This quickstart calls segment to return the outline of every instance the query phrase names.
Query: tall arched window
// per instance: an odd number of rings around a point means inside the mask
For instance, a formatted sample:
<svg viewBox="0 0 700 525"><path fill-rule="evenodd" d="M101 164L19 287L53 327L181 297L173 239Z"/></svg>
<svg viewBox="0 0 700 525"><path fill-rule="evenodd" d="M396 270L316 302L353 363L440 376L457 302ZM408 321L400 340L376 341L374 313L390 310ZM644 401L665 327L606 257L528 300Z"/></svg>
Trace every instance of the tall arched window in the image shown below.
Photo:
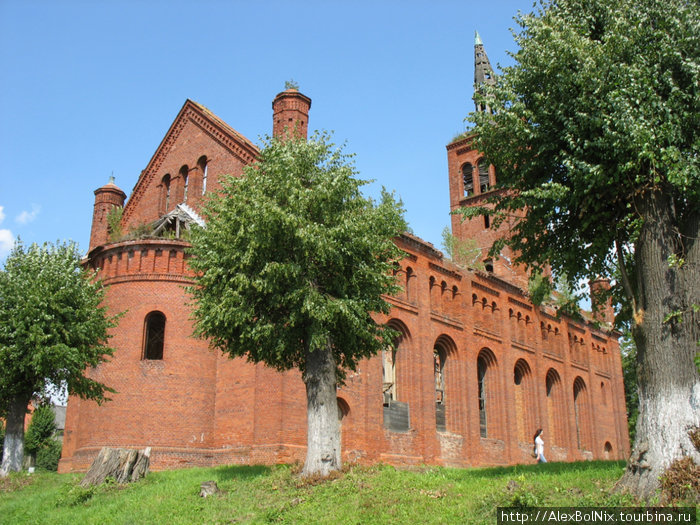
<svg viewBox="0 0 700 525"><path fill-rule="evenodd" d="M547 371L546 378L546 392L547 418L549 430L549 438L552 445L556 445L563 446L565 442L565 436L562 425L568 420L565 412L564 403L564 399L562 395L562 386L561 379L557 371L551 368Z"/></svg>
<svg viewBox="0 0 700 525"><path fill-rule="evenodd" d="M163 359L164 340L166 317L162 312L154 311L147 315L145 319L144 338L144 347L143 358L147 360L159 360Z"/></svg>
<svg viewBox="0 0 700 525"><path fill-rule="evenodd" d="M396 350L392 349L384 349L382 353L383 385L382 385L384 405L388 406L392 401L396 400Z"/></svg>
<svg viewBox="0 0 700 525"><path fill-rule="evenodd" d="M164 214L168 212L170 204L171 184L171 178L170 174L166 174L161 181L161 214Z"/></svg>
<svg viewBox="0 0 700 525"><path fill-rule="evenodd" d="M577 439L578 448L582 450L591 450L589 421L589 409L590 411L587 388L584 381L579 375L574 382L573 389L575 416Z"/></svg>
<svg viewBox="0 0 700 525"><path fill-rule="evenodd" d="M479 180L479 184L480 192L483 193L488 192L490 187L489 176L489 163L485 159L481 159L478 164Z"/></svg>
<svg viewBox="0 0 700 525"><path fill-rule="evenodd" d="M202 174L202 187L201 194L204 195L207 189L207 168L208 160L206 156L202 156L198 159L197 164Z"/></svg>
<svg viewBox="0 0 700 525"><path fill-rule="evenodd" d="M474 193L473 172L472 164L467 163L462 166L462 173L464 189L464 197L469 196Z"/></svg>
<svg viewBox="0 0 700 525"><path fill-rule="evenodd" d="M436 430L442 432L446 432L446 364L448 352L447 345L452 347L453 343L445 336L440 336L434 345L433 354L433 368L435 388L436 414Z"/></svg>
<svg viewBox="0 0 700 525"><path fill-rule="evenodd" d="M496 359L492 352L487 349L482 349L478 356L477 363L478 399L480 434L482 438L491 437L496 437L495 421L489 421L490 416L495 416L495 408L494 404L496 391L492 386L494 379L490 376L495 376Z"/></svg>
<svg viewBox="0 0 700 525"><path fill-rule="evenodd" d="M518 441L522 443L527 443L531 442L532 436L536 429L535 416L535 408L534 404L536 399L532 377L531 370L527 362L523 359L519 359L516 363L514 369L514 385L515 401L517 433Z"/></svg>
<svg viewBox="0 0 700 525"><path fill-rule="evenodd" d="M180 175L182 182L182 202L186 203L187 202L189 182L189 169L187 165L183 165L180 170Z"/></svg>

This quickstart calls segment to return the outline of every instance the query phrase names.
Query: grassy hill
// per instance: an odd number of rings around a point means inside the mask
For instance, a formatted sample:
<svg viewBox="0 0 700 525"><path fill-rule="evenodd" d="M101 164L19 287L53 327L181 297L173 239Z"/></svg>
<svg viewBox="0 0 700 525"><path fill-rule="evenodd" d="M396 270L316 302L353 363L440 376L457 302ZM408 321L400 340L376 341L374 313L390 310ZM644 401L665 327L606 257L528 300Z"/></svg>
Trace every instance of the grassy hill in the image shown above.
<svg viewBox="0 0 700 525"><path fill-rule="evenodd" d="M611 489L624 470L624 462L585 462L474 469L431 468L397 469L389 466L351 467L334 480L317 483L300 481L292 466L237 466L158 472L152 472L142 481L124 487L111 482L98 488L84 489L77 485L83 475L46 473L30 475L20 473L0 481L0 522L10 524L142 524L255 523L344 524L410 524L495 523L496 506L631 506L636 504L630 497L610 493ZM207 498L199 498L200 483L215 480L223 494Z"/></svg>

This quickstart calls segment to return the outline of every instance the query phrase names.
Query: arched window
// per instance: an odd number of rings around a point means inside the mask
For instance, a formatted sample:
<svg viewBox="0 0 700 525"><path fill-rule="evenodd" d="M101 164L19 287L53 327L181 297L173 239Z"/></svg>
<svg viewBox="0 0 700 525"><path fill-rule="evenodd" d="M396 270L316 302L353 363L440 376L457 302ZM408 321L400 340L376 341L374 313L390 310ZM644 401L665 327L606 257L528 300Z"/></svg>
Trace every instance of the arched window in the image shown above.
<svg viewBox="0 0 700 525"><path fill-rule="evenodd" d="M445 399L445 385L444 368L446 360L446 352L441 346L437 345L434 347L433 358L435 386L436 403L443 404Z"/></svg>
<svg viewBox="0 0 700 525"><path fill-rule="evenodd" d="M514 366L514 374L513 379L514 385L515 401L516 421L518 441L522 443L530 443L532 435L536 429L534 400L536 399L532 377L531 370L527 362L523 359L519 359Z"/></svg>
<svg viewBox="0 0 700 525"><path fill-rule="evenodd" d="M202 175L202 187L201 194L204 195L207 189L207 175L208 177L207 168L208 160L206 156L202 156L198 159L197 163Z"/></svg>
<svg viewBox="0 0 700 525"><path fill-rule="evenodd" d="M569 419L566 416L564 405L564 399L562 395L562 386L561 379L557 371L551 368L547 371L546 378L546 395L547 417L550 440L552 445L564 446L565 438L562 425Z"/></svg>
<svg viewBox="0 0 700 525"><path fill-rule="evenodd" d="M390 402L396 400L396 350L392 349L384 349L382 353L383 385L382 385L384 405L388 406Z"/></svg>
<svg viewBox="0 0 700 525"><path fill-rule="evenodd" d="M440 336L436 342L433 349L433 365L435 389L436 415L436 431L443 432L447 431L446 424L446 368L445 368L448 352L447 345L453 347L453 342L446 336Z"/></svg>
<svg viewBox="0 0 700 525"><path fill-rule="evenodd" d="M161 181L161 214L166 214L169 210L170 203L171 185L171 178L170 174L166 174Z"/></svg>
<svg viewBox="0 0 700 525"><path fill-rule="evenodd" d="M467 163L462 166L462 173L464 189L464 196L466 197L472 195L474 192L473 173L473 169L472 164Z"/></svg>
<svg viewBox="0 0 700 525"><path fill-rule="evenodd" d="M587 387L584 381L580 376L575 379L573 389L576 430L578 448L582 450L591 450L589 436L589 428L588 424L590 407L589 407Z"/></svg>
<svg viewBox="0 0 700 525"><path fill-rule="evenodd" d="M183 165L180 170L180 176L182 180L182 202L186 203L187 201L189 182L189 169L187 165Z"/></svg>
<svg viewBox="0 0 700 525"><path fill-rule="evenodd" d="M405 287L406 293L406 300L409 302L416 302L416 296L414 288L415 284L415 273L411 267L406 267L406 283Z"/></svg>
<svg viewBox="0 0 700 525"><path fill-rule="evenodd" d="M405 368L397 367L397 359L406 359L398 357L405 349L410 339L410 335L407 328L401 321L394 319L387 324L392 328L397 330L400 334L396 342L396 350L387 349L382 352L383 382L382 388L383 394L383 405L384 427L392 431L399 432L409 431L410 425L409 405L407 401L397 401L400 393L397 383L400 377L403 382L407 380Z"/></svg>
<svg viewBox="0 0 700 525"><path fill-rule="evenodd" d="M490 190L489 174L489 163L485 159L481 159L478 164L479 180L479 184L480 192L484 193Z"/></svg>
<svg viewBox="0 0 700 525"><path fill-rule="evenodd" d="M150 360L163 360L164 339L166 319L164 313L157 311L153 311L147 315L145 319L143 359Z"/></svg>
<svg viewBox="0 0 700 525"><path fill-rule="evenodd" d="M495 357L491 351L487 349L483 349L479 354L477 361L478 401L480 432L480 436L484 438L489 437L496 437L495 426L489 419L489 414L495 415L495 407L493 406L495 399L495 389L491 388L492 380L492 375L495 376L495 370L496 362Z"/></svg>

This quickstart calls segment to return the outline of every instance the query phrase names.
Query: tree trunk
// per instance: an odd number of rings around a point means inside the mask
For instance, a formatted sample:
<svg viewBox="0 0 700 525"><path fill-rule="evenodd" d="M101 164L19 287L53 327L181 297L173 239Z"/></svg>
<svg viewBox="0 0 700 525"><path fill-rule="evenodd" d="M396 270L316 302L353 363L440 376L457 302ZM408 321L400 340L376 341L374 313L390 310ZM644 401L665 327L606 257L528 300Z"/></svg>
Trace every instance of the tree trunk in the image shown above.
<svg viewBox="0 0 700 525"><path fill-rule="evenodd" d="M660 486L659 478L674 461L683 457L690 457L700 465L700 452L694 446L688 433L700 425L700 376L694 362L700 331L700 320L692 305L700 305L700 241L696 240L698 236L698 213L686 220L685 235L679 235L675 213L670 197L658 190L642 195L637 205L644 221L635 248L636 283L638 291L633 334L637 349L639 412L635 441L627 469L618 486L644 499L652 497ZM668 257L676 255L677 260Z"/></svg>
<svg viewBox="0 0 700 525"><path fill-rule="evenodd" d="M341 448L336 386L336 367L331 347L329 343L325 348L311 352L307 351L304 378L307 396L307 454L302 476L317 476L326 477L333 471L339 470L341 466Z"/></svg>
<svg viewBox="0 0 700 525"><path fill-rule="evenodd" d="M148 473L150 460L150 446L143 450L125 449L112 449L104 446L100 451L82 481L81 486L86 487L103 483L107 477L112 477L118 483L122 484L135 481L143 477Z"/></svg>
<svg viewBox="0 0 700 525"><path fill-rule="evenodd" d="M7 416L2 465L0 468L0 476L6 476L10 471L21 471L24 452L24 422L27 409L31 396L16 396L10 403Z"/></svg>

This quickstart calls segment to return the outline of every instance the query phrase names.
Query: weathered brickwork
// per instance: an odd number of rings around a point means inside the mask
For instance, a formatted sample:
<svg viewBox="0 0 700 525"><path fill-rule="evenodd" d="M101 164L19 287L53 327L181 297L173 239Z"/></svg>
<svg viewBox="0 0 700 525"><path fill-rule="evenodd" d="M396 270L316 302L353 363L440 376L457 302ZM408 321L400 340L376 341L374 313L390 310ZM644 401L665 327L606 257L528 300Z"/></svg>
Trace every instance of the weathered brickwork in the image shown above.
<svg viewBox="0 0 700 525"><path fill-rule="evenodd" d="M557 317L552 309L536 307L528 300L525 270L497 260L489 271L466 271L447 260L433 246L407 233L395 241L407 253L395 274L405 289L390 300L392 312L375 320L392 325L402 334L395 356L391 352L363 361L338 392L344 458L349 461L466 466L530 463L534 430L542 426L549 460L626 457L629 448L618 336L588 323ZM89 374L118 391L103 406L71 396L68 406L61 471L85 470L102 446L152 447L151 467L159 469L201 465L291 462L305 458L306 418L304 386L297 371L281 373L239 358L231 360L208 348L207 342L194 337L186 285L192 284L184 239L145 236L111 242L104 215L124 202L123 192L111 183L97 190L88 265L98 269L108 288L106 302L111 313L124 312L110 344L117 349L112 359ZM216 191L224 174L238 175L256 156L255 146L199 104L187 101L144 171L123 210L122 229L126 233L158 220L181 204L196 219L204 199ZM479 176L479 155L466 139L447 146L452 208L469 204L494 187L497 175L491 166ZM273 128L278 136L290 130L306 135L310 99L291 89L275 97ZM478 218L464 224L454 218L453 233L459 238L474 238L485 250L496 235ZM465 164L471 164L472 183L465 196ZM610 321L609 305L598 314L601 321Z"/></svg>

